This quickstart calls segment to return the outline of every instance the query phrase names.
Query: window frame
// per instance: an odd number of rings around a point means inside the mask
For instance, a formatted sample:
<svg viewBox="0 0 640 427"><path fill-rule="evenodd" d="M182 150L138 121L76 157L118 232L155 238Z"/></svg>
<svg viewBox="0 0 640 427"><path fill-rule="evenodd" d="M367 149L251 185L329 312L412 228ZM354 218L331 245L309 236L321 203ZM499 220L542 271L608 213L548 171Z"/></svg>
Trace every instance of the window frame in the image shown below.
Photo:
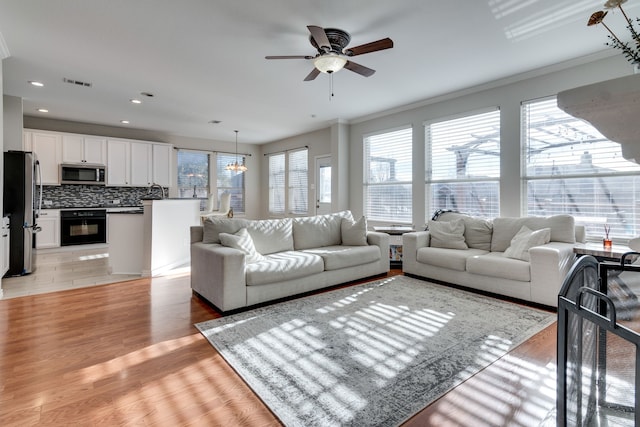
<svg viewBox="0 0 640 427"><path fill-rule="evenodd" d="M363 211L368 220L384 224L390 224L413 225L413 167L414 127L411 123L406 125L400 126L369 133L363 135L362 139L363 165ZM396 174L391 172L388 182L373 182L371 175L371 143L373 138L379 138L385 135L398 134L402 132L408 132L408 142L408 160L409 169L408 173L409 179L390 181ZM371 210L369 198L373 189L377 187L382 188L387 187L392 189L393 186L408 187L408 203L400 209L409 211L398 217L385 216ZM406 153L398 159L389 159L394 161L403 160Z"/></svg>
<svg viewBox="0 0 640 427"><path fill-rule="evenodd" d="M433 186L441 184L486 183L495 183L495 200L493 203L496 211L490 211L485 213L479 212L483 209L461 209L461 212L468 213L477 216L492 218L500 215L500 185L502 172L501 168L502 156L501 137L502 121L501 106L491 106L493 107L469 111L458 114L427 121L424 122L425 172L424 188L425 194L425 222L428 222L434 212L438 209L444 209L440 207L433 206ZM431 126L448 122L458 121L464 119L471 119L481 115L495 114L497 121L497 145L498 149L497 154L498 163L495 169L497 176L488 176L481 179L477 178L439 178L433 179L433 173L434 169L433 165L434 159L431 140L432 131ZM458 166L456 165L455 175L457 175L457 170Z"/></svg>

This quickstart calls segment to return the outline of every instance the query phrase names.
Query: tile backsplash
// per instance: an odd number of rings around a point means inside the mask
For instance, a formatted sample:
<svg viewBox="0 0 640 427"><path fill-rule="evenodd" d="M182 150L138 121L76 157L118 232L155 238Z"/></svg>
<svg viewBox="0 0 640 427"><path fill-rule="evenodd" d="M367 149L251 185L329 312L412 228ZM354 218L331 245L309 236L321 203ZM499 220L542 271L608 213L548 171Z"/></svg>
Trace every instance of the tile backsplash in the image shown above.
<svg viewBox="0 0 640 427"><path fill-rule="evenodd" d="M96 185L61 185L59 186L43 186L42 197L42 206L44 209L51 208L73 208L121 206L142 206L141 197L148 195L149 189L146 187L108 187ZM159 190L155 189L155 194L159 193ZM120 200L118 204L112 202Z"/></svg>

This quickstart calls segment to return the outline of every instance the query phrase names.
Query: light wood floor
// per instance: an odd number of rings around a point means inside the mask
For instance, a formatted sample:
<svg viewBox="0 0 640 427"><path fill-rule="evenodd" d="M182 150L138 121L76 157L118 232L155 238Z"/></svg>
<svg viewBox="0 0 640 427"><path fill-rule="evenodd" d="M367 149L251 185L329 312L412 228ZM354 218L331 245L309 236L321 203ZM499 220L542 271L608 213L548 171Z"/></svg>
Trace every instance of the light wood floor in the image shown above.
<svg viewBox="0 0 640 427"><path fill-rule="evenodd" d="M219 316L217 312L191 293L188 273L14 298L0 301L0 426L61 425L129 425L276 426L281 424L192 325ZM555 325L543 331L494 364L444 396L408 422L408 426L538 426L555 406ZM398 269L389 274L401 274Z"/></svg>

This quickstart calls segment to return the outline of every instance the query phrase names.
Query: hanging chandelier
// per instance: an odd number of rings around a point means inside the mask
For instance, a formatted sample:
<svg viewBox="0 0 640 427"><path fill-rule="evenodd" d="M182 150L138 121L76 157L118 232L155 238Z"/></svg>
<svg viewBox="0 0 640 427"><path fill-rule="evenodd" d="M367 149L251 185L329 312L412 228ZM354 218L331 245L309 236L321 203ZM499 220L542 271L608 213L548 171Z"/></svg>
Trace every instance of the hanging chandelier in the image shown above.
<svg viewBox="0 0 640 427"><path fill-rule="evenodd" d="M238 172L244 172L248 170L248 169L244 163L244 158L243 156L243 161L241 165L238 161L238 130L235 130L235 155L236 159L234 163L230 163L224 168L227 170Z"/></svg>

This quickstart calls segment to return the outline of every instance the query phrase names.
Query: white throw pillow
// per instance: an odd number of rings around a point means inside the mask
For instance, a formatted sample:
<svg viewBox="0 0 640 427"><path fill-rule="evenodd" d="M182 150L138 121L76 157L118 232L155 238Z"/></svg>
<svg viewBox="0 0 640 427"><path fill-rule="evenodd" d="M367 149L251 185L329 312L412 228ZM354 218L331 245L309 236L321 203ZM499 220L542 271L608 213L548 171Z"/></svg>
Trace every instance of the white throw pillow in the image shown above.
<svg viewBox="0 0 640 427"><path fill-rule="evenodd" d="M348 218L342 218L341 225L342 244L348 246L363 246L367 245L367 224L366 217L362 216L359 220L355 222Z"/></svg>
<svg viewBox="0 0 640 427"><path fill-rule="evenodd" d="M534 231L523 225L521 228L511 241L511 244L502 255L506 257L518 259L525 261L530 261L529 248L549 243L551 235L551 231L550 228L545 228Z"/></svg>
<svg viewBox="0 0 640 427"><path fill-rule="evenodd" d="M266 259L263 255L257 252L250 234L246 228L242 228L234 234L224 233L219 233L220 240L222 245L240 250L246 254L245 259L247 264L262 261Z"/></svg>
<svg viewBox="0 0 640 427"><path fill-rule="evenodd" d="M449 222L445 221L437 221L429 220L428 224L428 228L431 238L430 247L457 249L469 249L464 238L465 225L463 219L458 219Z"/></svg>

